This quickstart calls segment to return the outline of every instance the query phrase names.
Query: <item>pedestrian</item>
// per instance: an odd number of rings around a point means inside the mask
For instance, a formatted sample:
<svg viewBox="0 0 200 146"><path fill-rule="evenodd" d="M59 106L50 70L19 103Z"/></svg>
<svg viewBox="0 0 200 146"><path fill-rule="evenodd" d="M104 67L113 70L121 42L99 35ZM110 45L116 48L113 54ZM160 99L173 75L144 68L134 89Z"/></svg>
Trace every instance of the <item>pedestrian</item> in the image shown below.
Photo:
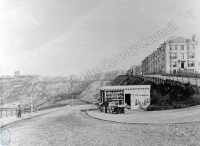
<svg viewBox="0 0 200 146"><path fill-rule="evenodd" d="M107 111L109 104L108 100L106 98L106 101L104 101L105 111L106 114L107 112Z"/></svg>
<svg viewBox="0 0 200 146"><path fill-rule="evenodd" d="M17 117L21 117L21 108L19 104L18 106L18 110Z"/></svg>

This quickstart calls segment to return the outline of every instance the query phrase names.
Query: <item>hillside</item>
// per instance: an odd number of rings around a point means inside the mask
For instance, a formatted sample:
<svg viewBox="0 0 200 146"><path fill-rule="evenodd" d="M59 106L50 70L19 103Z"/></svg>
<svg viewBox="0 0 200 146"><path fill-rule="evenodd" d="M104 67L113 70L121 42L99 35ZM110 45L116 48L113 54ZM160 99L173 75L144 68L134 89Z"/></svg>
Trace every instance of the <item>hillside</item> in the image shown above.
<svg viewBox="0 0 200 146"><path fill-rule="evenodd" d="M93 81L79 96L80 99L92 102L99 101L100 97L99 87L103 86L110 85L110 81Z"/></svg>
<svg viewBox="0 0 200 146"><path fill-rule="evenodd" d="M77 83L73 83L74 86L71 89L67 90L63 90L72 83L68 81L51 81L47 82L34 80L33 83L31 80L17 79L19 80L15 80L5 81L1 82L1 88L0 93L2 97L2 103L3 107L15 107L20 104L22 107L29 106L30 108L31 96L30 96L32 93L33 101L33 105L36 106L47 105L52 103L53 102L57 102L57 100L64 100L72 97L70 96L72 95L77 96L91 84L91 81L85 82L77 86ZM63 97L64 94L64 99L60 98L60 94Z"/></svg>

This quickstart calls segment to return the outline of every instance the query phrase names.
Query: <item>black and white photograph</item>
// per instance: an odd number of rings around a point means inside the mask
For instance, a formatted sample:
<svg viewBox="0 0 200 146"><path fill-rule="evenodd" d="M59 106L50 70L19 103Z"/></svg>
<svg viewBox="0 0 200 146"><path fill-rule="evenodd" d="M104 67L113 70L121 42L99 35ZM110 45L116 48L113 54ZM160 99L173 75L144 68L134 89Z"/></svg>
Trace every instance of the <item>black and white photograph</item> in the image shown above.
<svg viewBox="0 0 200 146"><path fill-rule="evenodd" d="M0 0L0 146L200 146L200 22L200 0L194 0Z"/></svg>

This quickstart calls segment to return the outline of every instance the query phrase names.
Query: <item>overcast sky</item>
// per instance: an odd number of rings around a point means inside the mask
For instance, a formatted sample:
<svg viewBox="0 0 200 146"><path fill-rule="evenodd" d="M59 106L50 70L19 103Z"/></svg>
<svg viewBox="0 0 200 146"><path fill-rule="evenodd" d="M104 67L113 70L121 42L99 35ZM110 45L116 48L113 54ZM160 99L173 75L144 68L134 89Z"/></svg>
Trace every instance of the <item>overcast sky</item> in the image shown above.
<svg viewBox="0 0 200 146"><path fill-rule="evenodd" d="M200 0L195 0L191 1L187 0L150 0L89 0L0 0L0 71L0 75L4 74L13 75L14 70L20 70L22 74L37 74L55 76L66 76L73 74L85 73L87 70L91 70L98 66L102 68L102 61L105 59L110 59L130 47L134 46L143 37L147 37L153 35L161 29L165 28L172 19L178 29L145 48L138 48L138 56L133 55L112 67L110 70L128 69L133 65L137 65L148 55L171 36L177 36L185 37L190 39L196 33L196 40L199 41L200 31Z"/></svg>

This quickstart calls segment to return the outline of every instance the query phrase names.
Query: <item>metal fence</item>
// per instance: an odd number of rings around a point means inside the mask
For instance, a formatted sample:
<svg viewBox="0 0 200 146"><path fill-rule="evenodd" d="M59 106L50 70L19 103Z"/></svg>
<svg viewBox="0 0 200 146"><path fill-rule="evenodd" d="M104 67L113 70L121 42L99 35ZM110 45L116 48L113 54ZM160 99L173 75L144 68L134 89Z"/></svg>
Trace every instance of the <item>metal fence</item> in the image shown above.
<svg viewBox="0 0 200 146"><path fill-rule="evenodd" d="M18 113L17 108L0 108L0 118L13 116L17 116L17 111ZM29 108L25 108L27 109L22 109L21 116L22 114L22 116L26 114L30 114L31 113L31 109Z"/></svg>
<svg viewBox="0 0 200 146"><path fill-rule="evenodd" d="M0 118L11 116L16 116L17 114L17 109L15 108L0 108Z"/></svg>

